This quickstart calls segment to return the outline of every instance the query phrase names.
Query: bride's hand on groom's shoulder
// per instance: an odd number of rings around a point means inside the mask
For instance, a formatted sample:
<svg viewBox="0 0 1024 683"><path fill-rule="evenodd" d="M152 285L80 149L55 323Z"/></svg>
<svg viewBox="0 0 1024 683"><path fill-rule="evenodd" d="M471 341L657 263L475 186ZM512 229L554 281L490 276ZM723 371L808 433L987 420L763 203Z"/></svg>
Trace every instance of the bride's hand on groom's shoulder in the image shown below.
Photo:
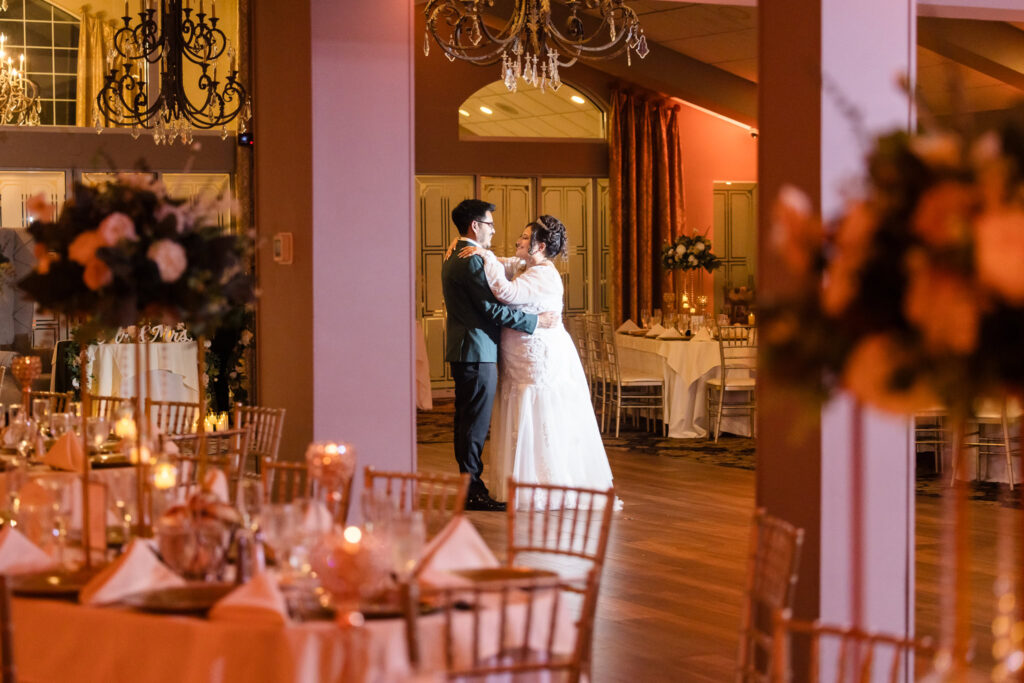
<svg viewBox="0 0 1024 683"><path fill-rule="evenodd" d="M488 256L491 252L481 247L475 246L467 246L460 250L458 254L460 258L469 258L475 255L479 255L486 260Z"/></svg>
<svg viewBox="0 0 1024 683"><path fill-rule="evenodd" d="M450 257L454 250L459 240L456 238L450 243L446 250L444 256L445 261Z"/></svg>

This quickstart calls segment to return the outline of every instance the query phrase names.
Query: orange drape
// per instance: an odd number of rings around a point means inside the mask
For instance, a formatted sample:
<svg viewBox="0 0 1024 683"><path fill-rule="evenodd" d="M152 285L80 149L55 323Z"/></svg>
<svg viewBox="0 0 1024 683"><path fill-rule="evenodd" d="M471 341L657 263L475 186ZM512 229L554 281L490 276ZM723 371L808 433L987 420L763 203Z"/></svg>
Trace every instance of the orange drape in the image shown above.
<svg viewBox="0 0 1024 683"><path fill-rule="evenodd" d="M662 291L672 291L671 276L661 267L660 252L663 245L682 233L685 227L683 173L678 115L678 106L625 91L613 91L609 139L610 149L609 172L613 263L612 277L613 291L612 322L617 325L629 318L639 322L640 310L660 307Z"/></svg>

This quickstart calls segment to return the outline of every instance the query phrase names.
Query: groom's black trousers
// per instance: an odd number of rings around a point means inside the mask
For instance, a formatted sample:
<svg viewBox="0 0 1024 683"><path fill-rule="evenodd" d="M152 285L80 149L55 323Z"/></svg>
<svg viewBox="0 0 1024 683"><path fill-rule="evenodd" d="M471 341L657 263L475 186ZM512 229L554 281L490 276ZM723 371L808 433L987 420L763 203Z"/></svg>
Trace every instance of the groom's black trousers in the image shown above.
<svg viewBox="0 0 1024 683"><path fill-rule="evenodd" d="M481 456L488 431L497 383L497 363L462 363L454 362L450 364L455 387L454 444L455 455L461 472L470 474L469 495L489 492L481 479L483 467Z"/></svg>

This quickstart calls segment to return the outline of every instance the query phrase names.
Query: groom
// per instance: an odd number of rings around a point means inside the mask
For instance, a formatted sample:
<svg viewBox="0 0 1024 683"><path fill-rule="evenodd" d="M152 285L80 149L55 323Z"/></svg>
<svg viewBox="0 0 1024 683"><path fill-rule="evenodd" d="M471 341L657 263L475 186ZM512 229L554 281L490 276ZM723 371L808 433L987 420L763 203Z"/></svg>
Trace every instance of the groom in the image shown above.
<svg viewBox="0 0 1024 683"><path fill-rule="evenodd" d="M490 247L495 230L492 213L496 208L494 204L475 199L466 199L456 206L450 215L461 236L443 263L442 276L443 294L447 311L446 361L450 363L455 385L454 448L460 472L469 473L470 481L466 510L505 511L506 504L493 500L481 478L483 467L481 455L488 431L497 382L498 345L502 326L532 334L536 327L551 327L558 322L558 315L550 312L538 315L523 313L498 303L489 288L484 274L482 257L459 258L459 251L468 246Z"/></svg>

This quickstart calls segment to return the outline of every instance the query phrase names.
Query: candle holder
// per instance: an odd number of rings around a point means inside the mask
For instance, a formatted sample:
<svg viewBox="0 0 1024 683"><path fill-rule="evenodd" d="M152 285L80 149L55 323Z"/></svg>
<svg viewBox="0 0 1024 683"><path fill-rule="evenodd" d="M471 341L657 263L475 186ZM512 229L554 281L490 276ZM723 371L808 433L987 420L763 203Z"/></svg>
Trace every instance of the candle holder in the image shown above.
<svg viewBox="0 0 1024 683"><path fill-rule="evenodd" d="M11 365L12 373L18 381L22 388L22 398L26 412L31 412L31 407L30 403L31 397L31 386L33 381L41 375L41 359L37 356L20 356L13 359Z"/></svg>

